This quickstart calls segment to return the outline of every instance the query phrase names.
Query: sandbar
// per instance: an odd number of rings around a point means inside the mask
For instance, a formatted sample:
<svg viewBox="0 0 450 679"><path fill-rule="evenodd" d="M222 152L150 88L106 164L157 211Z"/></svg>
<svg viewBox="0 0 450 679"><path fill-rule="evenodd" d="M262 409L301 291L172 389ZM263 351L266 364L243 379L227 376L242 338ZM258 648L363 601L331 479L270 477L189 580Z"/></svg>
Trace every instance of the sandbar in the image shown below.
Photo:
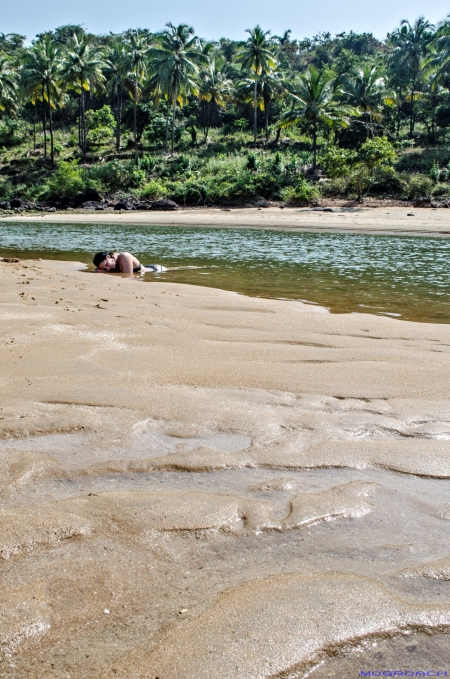
<svg viewBox="0 0 450 679"><path fill-rule="evenodd" d="M356 677L363 670L382 670L375 644L394 640L399 670L447 670L450 624L450 581L448 576L450 500L450 325L402 321L368 314L330 314L323 308L298 302L251 298L228 291L111 275L96 275L73 263L30 260L0 263L0 569L1 573L0 668L1 677L180 679L203 677L210 679L338 676L333 665L342 657ZM416 218L392 218L389 227L444 229L450 212L416 211ZM63 220L156 220L188 220L185 211L173 214L66 215ZM244 218L237 211L218 213L217 219L251 226L251 219L271 222L272 207ZM319 224L337 215L284 211L282 218ZM435 667L422 667L423 644L432 634L436 641ZM385 219L373 216L373 229L382 228ZM61 221L55 213L41 219Z"/></svg>
<svg viewBox="0 0 450 679"><path fill-rule="evenodd" d="M412 208L408 207L335 207L332 212L308 208L289 208L269 207L267 208L236 208L230 209L216 208L180 209L174 212L146 211L92 211L80 210L59 212L25 213L1 217L5 221L69 223L127 224L192 226L199 227L268 229L294 231L318 231L331 232L387 234L450 237L450 210L446 209Z"/></svg>

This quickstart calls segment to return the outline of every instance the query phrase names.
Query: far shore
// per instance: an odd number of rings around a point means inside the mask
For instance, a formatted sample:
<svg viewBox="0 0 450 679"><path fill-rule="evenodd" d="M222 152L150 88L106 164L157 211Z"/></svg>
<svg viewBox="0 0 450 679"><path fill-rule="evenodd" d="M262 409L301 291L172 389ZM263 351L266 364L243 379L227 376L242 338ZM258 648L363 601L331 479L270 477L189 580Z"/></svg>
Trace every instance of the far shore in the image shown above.
<svg viewBox="0 0 450 679"><path fill-rule="evenodd" d="M258 208L181 208L174 212L144 211L81 211L15 214L2 217L2 221L24 222L81 223L145 225L167 225L201 227L269 229L291 231L359 233L450 237L450 210L403 207L360 207L335 207L330 211L314 208L283 208L278 207Z"/></svg>

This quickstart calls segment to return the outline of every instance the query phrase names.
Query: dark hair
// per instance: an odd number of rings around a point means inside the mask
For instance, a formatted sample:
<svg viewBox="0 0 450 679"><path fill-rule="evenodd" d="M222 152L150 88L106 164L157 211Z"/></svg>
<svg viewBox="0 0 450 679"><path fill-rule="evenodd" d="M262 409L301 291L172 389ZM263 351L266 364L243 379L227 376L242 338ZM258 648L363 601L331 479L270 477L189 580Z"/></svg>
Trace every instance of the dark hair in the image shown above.
<svg viewBox="0 0 450 679"><path fill-rule="evenodd" d="M109 253L105 252L100 252L96 253L93 259L93 262L97 269L98 268L100 264L104 261Z"/></svg>

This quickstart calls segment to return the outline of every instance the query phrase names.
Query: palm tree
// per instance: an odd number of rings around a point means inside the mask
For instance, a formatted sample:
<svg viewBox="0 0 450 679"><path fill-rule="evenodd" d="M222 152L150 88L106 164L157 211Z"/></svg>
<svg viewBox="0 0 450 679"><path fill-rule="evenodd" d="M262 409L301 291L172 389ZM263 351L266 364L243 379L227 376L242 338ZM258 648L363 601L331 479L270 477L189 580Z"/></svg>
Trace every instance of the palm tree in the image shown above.
<svg viewBox="0 0 450 679"><path fill-rule="evenodd" d="M147 70L149 51L149 46L146 38L137 31L133 31L130 36L126 46L127 52L125 63L128 67L131 83L130 93L133 101L133 128L134 148L137 149L137 105L142 93L142 82Z"/></svg>
<svg viewBox="0 0 450 679"><path fill-rule="evenodd" d="M116 148L119 152L121 141L121 123L122 115L123 93L130 81L127 55L125 47L122 42L116 41L110 48L106 57L106 76L112 96L116 103Z"/></svg>
<svg viewBox="0 0 450 679"><path fill-rule="evenodd" d="M292 32L291 29L287 29L289 30L285 30L281 36L277 36L277 35L273 36L273 40L277 41L280 47L280 49L282 49L287 45L289 44L290 40L290 36Z"/></svg>
<svg viewBox="0 0 450 679"><path fill-rule="evenodd" d="M433 75L436 82L448 82L450 71L450 14L439 26L437 30L435 39L428 45L428 55L425 59L423 67L424 74L428 76Z"/></svg>
<svg viewBox="0 0 450 679"><path fill-rule="evenodd" d="M285 95L286 91L283 83L281 73L277 71L269 70L271 71L263 71L258 82L257 95L257 105L261 111L264 111L265 117L265 138L267 143L269 137L269 120L270 106L276 95L280 101ZM253 79L247 78L240 81L237 88L238 93L243 100L247 102L252 101L254 106L254 83Z"/></svg>
<svg viewBox="0 0 450 679"><path fill-rule="evenodd" d="M199 90L200 99L204 102L205 106L209 103L209 113L204 112L203 120L204 134L204 140L206 141L208 133L213 121L214 111L220 107L224 107L227 99L230 95L232 90L232 81L228 78L224 69L224 61L213 57L202 72Z"/></svg>
<svg viewBox="0 0 450 679"><path fill-rule="evenodd" d="M320 125L330 125L348 126L350 116L357 115L357 110L341 101L342 89L335 84L334 76L325 69L318 70L314 65L310 65L305 73L300 76L296 88L296 92L289 92L292 100L292 108L283 114L276 127L283 128L302 122L306 123L312 129L313 145L313 168L317 168L317 133Z"/></svg>
<svg viewBox="0 0 450 679"><path fill-rule="evenodd" d="M46 158L46 124L45 103L48 103L49 114L50 147L51 165L54 169L54 149L53 126L52 109L63 100L63 93L61 88L62 78L61 50L59 45L53 41L50 35L46 34L37 42L33 46L26 56L22 76L23 80L35 103L38 97L43 101L44 154Z"/></svg>
<svg viewBox="0 0 450 679"><path fill-rule="evenodd" d="M408 75L411 90L408 98L411 102L410 113L410 130L409 135L411 139L414 131L414 103L419 85L419 82L424 58L426 54L428 45L432 38L432 32L433 26L421 16L412 26L407 20L403 20L400 27L391 36L391 42L394 48L391 58L392 65L400 70L404 70Z"/></svg>
<svg viewBox="0 0 450 679"><path fill-rule="evenodd" d="M166 28L161 35L159 42L152 50L152 66L155 71L162 90L173 104L172 115L172 129L171 152L174 153L174 142L176 107L177 103L181 106L190 94L197 95L199 90L196 80L199 72L199 64L207 62L207 56L200 51L198 38L194 34L194 29L182 23L178 26L168 23Z"/></svg>
<svg viewBox="0 0 450 679"><path fill-rule="evenodd" d="M270 31L264 32L258 24L254 29L247 29L246 32L251 36L247 39L245 48L239 53L238 58L242 63L242 69L254 72L254 99L253 103L254 111L254 143L256 146L257 134L257 94L258 78L264 72L268 72L276 67L276 60L271 49L271 45L268 39Z"/></svg>
<svg viewBox="0 0 450 679"><path fill-rule="evenodd" d="M79 95L79 141L83 156L83 160L86 161L86 154L87 146L86 142L85 93L91 91L97 87L102 85L105 79L102 71L106 66L103 55L95 45L89 43L85 37L79 39L75 33L68 44L64 57L64 61L62 70L65 83Z"/></svg>
<svg viewBox="0 0 450 679"><path fill-rule="evenodd" d="M383 104L393 105L394 101L391 93L387 90L383 72L380 65L372 64L367 63L355 71L354 74L343 79L343 87L345 90L345 97L349 104L359 109L362 113L366 128L366 137L373 136L373 128L372 124L373 120L381 121L382 117L382 108Z"/></svg>
<svg viewBox="0 0 450 679"><path fill-rule="evenodd" d="M0 54L0 111L15 112L17 103L18 81L18 75L17 71L14 67L10 58L4 54Z"/></svg>

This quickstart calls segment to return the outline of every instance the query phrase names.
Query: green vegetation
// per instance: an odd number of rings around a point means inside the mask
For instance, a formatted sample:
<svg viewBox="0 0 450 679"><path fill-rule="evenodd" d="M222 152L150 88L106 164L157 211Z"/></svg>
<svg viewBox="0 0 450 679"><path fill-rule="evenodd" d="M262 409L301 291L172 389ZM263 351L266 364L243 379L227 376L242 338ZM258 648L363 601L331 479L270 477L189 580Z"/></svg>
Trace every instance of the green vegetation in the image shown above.
<svg viewBox="0 0 450 679"><path fill-rule="evenodd" d="M365 33L320 34L311 39L295 40L289 31L278 37L256 25L241 42L224 39L211 43L196 36L193 27L168 24L160 34L142 29L107 35L93 35L76 25L63 26L36 37L28 47L23 36L0 34L0 201L19 198L27 202L71 206L103 196L112 200L127 198L142 203L167 197L183 205L234 205L272 201L305 205L331 199L363 200L365 196L409 200L450 200L450 146L446 140L450 121L450 16L436 27L420 17L413 25L406 20L382 42Z"/></svg>

